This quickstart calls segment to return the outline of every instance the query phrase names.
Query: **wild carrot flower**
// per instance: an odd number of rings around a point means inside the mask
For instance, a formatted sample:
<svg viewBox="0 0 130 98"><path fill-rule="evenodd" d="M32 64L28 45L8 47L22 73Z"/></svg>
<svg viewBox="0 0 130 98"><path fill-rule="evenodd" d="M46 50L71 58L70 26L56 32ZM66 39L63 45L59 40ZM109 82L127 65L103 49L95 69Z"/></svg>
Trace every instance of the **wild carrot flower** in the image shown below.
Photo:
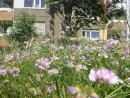
<svg viewBox="0 0 130 98"><path fill-rule="evenodd" d="M38 59L36 65L37 67L43 70L45 70L49 67L50 63L47 58L40 58L42 59Z"/></svg>
<svg viewBox="0 0 130 98"><path fill-rule="evenodd" d="M58 69L54 69L56 68L49 70L48 69L48 74L58 74L59 73Z"/></svg>
<svg viewBox="0 0 130 98"><path fill-rule="evenodd" d="M14 56L11 54L7 54L4 61L7 62L13 59Z"/></svg>
<svg viewBox="0 0 130 98"><path fill-rule="evenodd" d="M46 92L50 94L56 91L56 85L55 84L51 85L50 87L48 86L46 86Z"/></svg>
<svg viewBox="0 0 130 98"><path fill-rule="evenodd" d="M119 83L120 79L119 78L114 72L104 68L99 68L101 69L97 69L93 70L93 68L90 72L89 76L89 80L93 82L100 82L98 83L107 82L109 84L114 85L118 83Z"/></svg>

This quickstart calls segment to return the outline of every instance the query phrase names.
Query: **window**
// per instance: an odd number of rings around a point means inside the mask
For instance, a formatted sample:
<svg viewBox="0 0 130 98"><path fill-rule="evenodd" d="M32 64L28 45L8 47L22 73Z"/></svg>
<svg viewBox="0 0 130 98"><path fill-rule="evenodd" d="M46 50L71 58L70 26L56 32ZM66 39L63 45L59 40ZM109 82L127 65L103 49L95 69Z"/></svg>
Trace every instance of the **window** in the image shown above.
<svg viewBox="0 0 130 98"><path fill-rule="evenodd" d="M40 8L44 8L45 7L44 0L25 0L24 3L24 7L31 7Z"/></svg>
<svg viewBox="0 0 130 98"><path fill-rule="evenodd" d="M0 0L0 8L13 8L13 0Z"/></svg>
<svg viewBox="0 0 130 98"><path fill-rule="evenodd" d="M100 37L99 30L83 30L82 32L82 36L83 36L89 39L94 40L99 40Z"/></svg>
<svg viewBox="0 0 130 98"><path fill-rule="evenodd" d="M24 5L24 7L33 7L33 0L25 0Z"/></svg>

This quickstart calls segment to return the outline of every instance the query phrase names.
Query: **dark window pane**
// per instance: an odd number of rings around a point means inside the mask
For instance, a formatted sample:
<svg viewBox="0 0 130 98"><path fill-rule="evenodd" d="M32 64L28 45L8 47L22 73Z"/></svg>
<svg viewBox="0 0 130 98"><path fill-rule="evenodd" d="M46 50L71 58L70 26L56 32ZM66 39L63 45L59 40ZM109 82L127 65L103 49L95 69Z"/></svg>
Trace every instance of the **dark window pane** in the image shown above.
<svg viewBox="0 0 130 98"><path fill-rule="evenodd" d="M82 31L82 36L85 36L85 31Z"/></svg>
<svg viewBox="0 0 130 98"><path fill-rule="evenodd" d="M24 3L24 7L32 7L33 5L33 0L25 0Z"/></svg>
<svg viewBox="0 0 130 98"><path fill-rule="evenodd" d="M91 37L95 39L99 39L99 32L92 32L91 35Z"/></svg>
<svg viewBox="0 0 130 98"><path fill-rule="evenodd" d="M35 6L38 7L39 7L39 0L36 0L35 2Z"/></svg>
<svg viewBox="0 0 130 98"><path fill-rule="evenodd" d="M44 5L45 7L44 0L41 0L41 6L43 9Z"/></svg>
<svg viewBox="0 0 130 98"><path fill-rule="evenodd" d="M90 38L90 33L91 32L87 31L87 38Z"/></svg>
<svg viewBox="0 0 130 98"><path fill-rule="evenodd" d="M4 0L0 0L0 8L2 8L4 4Z"/></svg>

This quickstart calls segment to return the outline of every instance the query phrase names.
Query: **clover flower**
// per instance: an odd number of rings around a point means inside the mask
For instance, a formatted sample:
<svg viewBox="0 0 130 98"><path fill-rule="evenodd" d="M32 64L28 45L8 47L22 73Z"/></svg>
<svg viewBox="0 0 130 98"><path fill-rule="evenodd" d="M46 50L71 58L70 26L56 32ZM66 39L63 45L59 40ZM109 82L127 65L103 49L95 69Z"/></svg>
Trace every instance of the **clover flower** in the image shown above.
<svg viewBox="0 0 130 98"><path fill-rule="evenodd" d="M130 71L128 68L126 68L123 70L127 73L129 73Z"/></svg>
<svg viewBox="0 0 130 98"><path fill-rule="evenodd" d="M48 74L58 74L59 73L58 69L54 69L56 68L49 70L48 69Z"/></svg>
<svg viewBox="0 0 130 98"><path fill-rule="evenodd" d="M55 84L51 85L50 87L48 86L46 86L46 92L50 94L56 91L56 85Z"/></svg>
<svg viewBox="0 0 130 98"><path fill-rule="evenodd" d="M8 70L8 71L14 78L18 76L20 71L20 69L15 67L13 67L13 68Z"/></svg>
<svg viewBox="0 0 130 98"><path fill-rule="evenodd" d="M103 2L105 6L109 4L111 5L112 4L112 0L104 0Z"/></svg>
<svg viewBox="0 0 130 98"><path fill-rule="evenodd" d="M5 66L0 65L0 76L4 76L7 72L7 70L3 67Z"/></svg>
<svg viewBox="0 0 130 98"><path fill-rule="evenodd" d="M52 56L54 57L51 57L51 61L55 61L59 59L60 58L56 56Z"/></svg>
<svg viewBox="0 0 130 98"><path fill-rule="evenodd" d="M89 76L89 80L93 82L100 82L98 83L107 82L109 84L114 85L120 82L120 79L119 78L114 72L104 68L99 68L101 69L97 69L93 70L93 68L90 72Z"/></svg>
<svg viewBox="0 0 130 98"><path fill-rule="evenodd" d="M73 64L75 63L71 61L72 62L68 62L67 66L71 68L72 68L76 65Z"/></svg>
<svg viewBox="0 0 130 98"><path fill-rule="evenodd" d="M68 92L73 95L77 94L78 92L78 91L77 87L68 87Z"/></svg>
<svg viewBox="0 0 130 98"><path fill-rule="evenodd" d="M52 50L57 50L59 48L55 45L53 44L50 46Z"/></svg>
<svg viewBox="0 0 130 98"><path fill-rule="evenodd" d="M78 72L82 71L80 70L83 69L87 70L87 67L84 65L81 64L76 67L76 71Z"/></svg>
<svg viewBox="0 0 130 98"><path fill-rule="evenodd" d="M14 56L11 54L7 54L4 61L7 62L12 60Z"/></svg>
<svg viewBox="0 0 130 98"><path fill-rule="evenodd" d="M38 59L36 64L35 65L39 68L43 70L45 70L49 67L50 63L47 58L40 58L42 59Z"/></svg>
<svg viewBox="0 0 130 98"><path fill-rule="evenodd" d="M41 90L39 88L35 89L37 88L30 88L29 92L33 94L35 96L37 96L41 94Z"/></svg>

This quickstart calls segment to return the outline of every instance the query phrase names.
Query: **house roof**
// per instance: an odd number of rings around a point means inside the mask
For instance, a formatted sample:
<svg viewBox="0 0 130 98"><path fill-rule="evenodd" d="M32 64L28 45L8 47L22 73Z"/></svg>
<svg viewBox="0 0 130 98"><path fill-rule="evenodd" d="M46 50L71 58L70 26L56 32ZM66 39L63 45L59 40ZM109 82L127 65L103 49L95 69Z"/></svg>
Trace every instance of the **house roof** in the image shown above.
<svg viewBox="0 0 130 98"><path fill-rule="evenodd" d="M0 20L7 20L5 21L9 20L13 20L13 12L0 12Z"/></svg>

